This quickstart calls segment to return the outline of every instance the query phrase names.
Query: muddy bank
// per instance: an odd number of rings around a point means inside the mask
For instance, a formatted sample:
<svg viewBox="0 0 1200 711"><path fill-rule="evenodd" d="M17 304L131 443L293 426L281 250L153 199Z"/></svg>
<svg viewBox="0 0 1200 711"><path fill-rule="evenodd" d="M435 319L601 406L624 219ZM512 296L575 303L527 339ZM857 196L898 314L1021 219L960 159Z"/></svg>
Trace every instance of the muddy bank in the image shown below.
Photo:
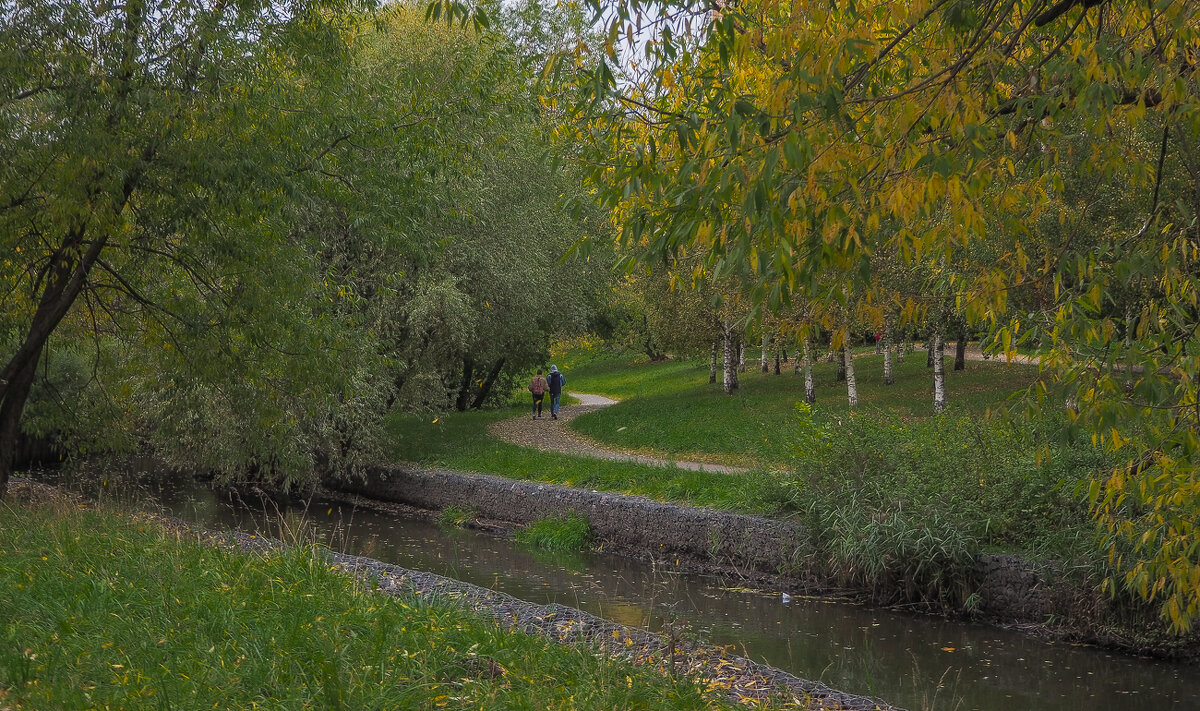
<svg viewBox="0 0 1200 711"><path fill-rule="evenodd" d="M806 565L811 553L808 534L797 524L752 516L659 502L642 497L579 489L491 476L407 467L373 469L365 480L343 485L343 489L373 498L437 511L451 506L470 510L482 518L520 524L571 512L585 516L604 548L630 553L689 570L733 575L771 584L789 592L826 592L833 587ZM1181 639L1153 632L1161 627L1151 611L1120 609L1091 586L1074 581L1054 564L1028 561L1014 555L988 554L977 557L971 575L972 617L1064 640L1093 643L1129 652L1175 659L1200 659L1200 633ZM966 611L946 609L945 614L966 615Z"/></svg>

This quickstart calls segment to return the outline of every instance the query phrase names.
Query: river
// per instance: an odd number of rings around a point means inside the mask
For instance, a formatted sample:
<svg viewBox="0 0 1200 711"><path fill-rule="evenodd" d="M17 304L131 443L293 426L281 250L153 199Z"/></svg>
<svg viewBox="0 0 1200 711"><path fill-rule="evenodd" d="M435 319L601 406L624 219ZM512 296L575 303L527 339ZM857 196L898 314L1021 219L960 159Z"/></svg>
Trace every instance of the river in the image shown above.
<svg viewBox="0 0 1200 711"><path fill-rule="evenodd" d="M676 573L659 566L601 552L564 556L539 553L497 536L391 516L328 501L290 505L281 511L231 504L203 485L184 478L155 476L140 486L138 500L182 519L209 528L231 527L278 537L281 515L289 528L302 518L311 531L332 548L485 586L533 602L566 604L623 624L658 629L664 621L686 625L687 635L709 643L732 646L742 655L847 692L875 697L907 709L1010 711L1033 709L1072 711L1131 711L1139 709L1200 709L1200 667L1130 657L1091 647L1049 643L1014 631L860 606L836 600L794 598L786 605L777 592L743 588L738 582Z"/></svg>

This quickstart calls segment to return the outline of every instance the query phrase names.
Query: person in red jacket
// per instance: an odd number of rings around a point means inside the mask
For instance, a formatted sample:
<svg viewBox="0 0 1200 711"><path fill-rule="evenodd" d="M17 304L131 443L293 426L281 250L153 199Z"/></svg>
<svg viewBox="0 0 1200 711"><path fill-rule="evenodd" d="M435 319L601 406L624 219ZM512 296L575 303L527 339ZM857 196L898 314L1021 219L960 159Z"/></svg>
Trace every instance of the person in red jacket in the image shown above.
<svg viewBox="0 0 1200 711"><path fill-rule="evenodd" d="M542 374L542 370L539 368L536 375L532 380L528 389L531 392L533 400L533 419L535 420L541 417L542 406L544 395L547 389L547 383Z"/></svg>

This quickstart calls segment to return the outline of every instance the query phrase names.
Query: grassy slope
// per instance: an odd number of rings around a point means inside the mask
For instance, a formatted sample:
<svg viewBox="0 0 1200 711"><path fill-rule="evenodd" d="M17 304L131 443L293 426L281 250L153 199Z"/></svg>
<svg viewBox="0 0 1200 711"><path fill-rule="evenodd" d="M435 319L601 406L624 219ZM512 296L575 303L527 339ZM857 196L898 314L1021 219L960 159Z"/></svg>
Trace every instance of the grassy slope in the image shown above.
<svg viewBox="0 0 1200 711"><path fill-rule="evenodd" d="M579 418L572 423L578 431L613 446L682 458L703 458L750 465L787 466L793 455L790 437L796 402L803 400L803 377L793 374L789 364L779 376L758 372L758 360L748 362L749 372L740 375L740 388L732 398L723 394L720 384L708 385L708 362L690 361L650 364L607 359L573 368L569 374L571 388L626 400L615 406ZM910 355L903 364L896 364L894 386L882 385L883 358L870 352L855 359L861 413L886 410L908 421L932 416L932 376L923 351ZM968 362L966 371L947 371L949 414L980 415L1030 383L1036 375L1035 367L991 362ZM833 417L846 413L845 383L835 383L835 364L821 362L814 367L818 391L817 408Z"/></svg>
<svg viewBox="0 0 1200 711"><path fill-rule="evenodd" d="M0 504L0 670L0 708L52 708L293 709L442 708L502 709L731 708L724 700L701 692L695 684L578 647L563 647L538 637L504 631L492 621L416 595L395 599L372 593L332 570L318 550L300 548L264 556L220 550L165 531L154 524L67 506L29 507Z"/></svg>
<svg viewBox="0 0 1200 711"><path fill-rule="evenodd" d="M437 419L398 415L392 416L387 423L393 444L390 454L394 461L410 461L429 466L476 472L578 487L643 495L660 500L681 502L762 514L779 513L782 500L777 491L779 482L765 473L758 472L734 478L723 474L696 472L571 456L523 448L494 439L486 431L487 425L498 419L526 415L525 407L497 411L454 413Z"/></svg>

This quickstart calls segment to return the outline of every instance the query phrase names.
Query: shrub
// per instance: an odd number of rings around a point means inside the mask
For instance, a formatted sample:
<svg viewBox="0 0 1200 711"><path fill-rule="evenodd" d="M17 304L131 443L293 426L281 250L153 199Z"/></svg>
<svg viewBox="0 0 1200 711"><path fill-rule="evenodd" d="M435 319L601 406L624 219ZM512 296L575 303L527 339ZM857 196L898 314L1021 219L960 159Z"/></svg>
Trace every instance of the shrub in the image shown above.
<svg viewBox="0 0 1200 711"><path fill-rule="evenodd" d="M814 534L819 558L839 579L874 590L879 599L962 603L968 593L968 576L975 556L991 547L1076 558L1094 558L1094 529L1079 491L1100 463L1094 450L1056 440L1055 432L1020 430L1007 423L945 416L910 423L880 410L830 417L803 403L797 406L793 436L794 473L788 476L789 506L800 513Z"/></svg>

